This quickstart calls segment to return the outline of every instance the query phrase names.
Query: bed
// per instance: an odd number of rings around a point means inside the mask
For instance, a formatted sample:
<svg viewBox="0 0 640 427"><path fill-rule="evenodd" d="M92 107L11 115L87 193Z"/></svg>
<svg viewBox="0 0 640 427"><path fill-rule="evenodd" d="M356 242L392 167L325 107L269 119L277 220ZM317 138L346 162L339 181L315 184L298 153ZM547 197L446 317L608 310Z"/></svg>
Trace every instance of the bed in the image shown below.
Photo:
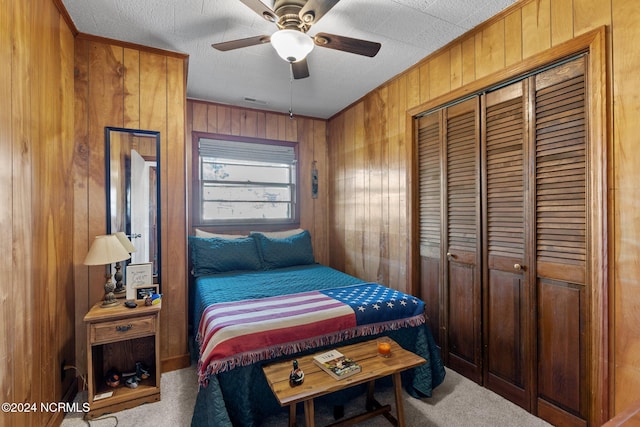
<svg viewBox="0 0 640 427"><path fill-rule="evenodd" d="M199 388L191 426L259 426L262 418L283 411L269 388L261 369L262 364L286 359L384 335L390 336L405 348L423 356L429 363L403 373L403 386L414 397L430 397L433 389L444 380L444 369L438 350L425 323L423 302L413 296L373 283L365 283L359 279L315 262L309 232L302 230L283 234L254 233L240 237L221 236L191 237L189 242L194 280L191 298L192 321L195 328L194 358L198 361ZM348 389L338 397L327 397L343 401L359 394L360 390Z"/></svg>

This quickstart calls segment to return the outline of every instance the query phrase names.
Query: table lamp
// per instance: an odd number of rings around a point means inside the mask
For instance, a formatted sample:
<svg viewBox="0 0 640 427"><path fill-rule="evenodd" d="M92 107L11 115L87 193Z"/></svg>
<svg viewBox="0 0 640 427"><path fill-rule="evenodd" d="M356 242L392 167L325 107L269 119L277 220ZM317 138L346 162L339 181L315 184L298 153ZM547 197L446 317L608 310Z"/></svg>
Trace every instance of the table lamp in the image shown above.
<svg viewBox="0 0 640 427"><path fill-rule="evenodd" d="M123 275L121 270L122 266L120 261L115 263L116 272L114 275L115 282L116 280L114 294L121 294L126 292L124 284L122 280L123 279ZM130 254L136 251L135 247L128 238L124 232L120 231L113 234L118 238L118 240L127 252Z"/></svg>
<svg viewBox="0 0 640 427"><path fill-rule="evenodd" d="M107 274L105 272L106 282L104 286L105 294L104 300L101 307L109 307L119 304L114 294L115 286L111 279L110 264L128 259L130 255L120 242L116 236L112 235L104 235L96 236L84 260L84 265L108 265Z"/></svg>

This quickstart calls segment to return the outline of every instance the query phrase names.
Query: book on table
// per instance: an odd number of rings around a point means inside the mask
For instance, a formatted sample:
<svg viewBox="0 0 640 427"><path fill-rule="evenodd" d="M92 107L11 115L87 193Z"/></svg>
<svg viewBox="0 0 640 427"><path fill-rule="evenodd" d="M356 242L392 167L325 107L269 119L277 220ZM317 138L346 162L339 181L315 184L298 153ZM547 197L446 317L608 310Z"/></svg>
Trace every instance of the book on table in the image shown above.
<svg viewBox="0 0 640 427"><path fill-rule="evenodd" d="M334 349L314 356L314 362L322 369L336 379L343 379L348 377L361 371L361 367L358 363Z"/></svg>

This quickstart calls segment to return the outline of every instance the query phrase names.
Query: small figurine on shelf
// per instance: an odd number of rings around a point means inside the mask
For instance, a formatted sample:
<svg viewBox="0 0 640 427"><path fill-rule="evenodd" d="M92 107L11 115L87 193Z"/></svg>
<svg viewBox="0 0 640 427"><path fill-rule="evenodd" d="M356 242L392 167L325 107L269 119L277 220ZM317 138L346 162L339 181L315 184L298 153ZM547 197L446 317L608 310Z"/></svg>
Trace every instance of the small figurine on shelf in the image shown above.
<svg viewBox="0 0 640 427"><path fill-rule="evenodd" d="M150 375L150 369L142 362L138 361L135 365L136 365L136 377L142 380L148 379Z"/></svg>
<svg viewBox="0 0 640 427"><path fill-rule="evenodd" d="M293 360L293 368L290 375L289 380L290 384L292 387L297 386L303 383L304 381L304 372L299 368L297 360Z"/></svg>
<svg viewBox="0 0 640 427"><path fill-rule="evenodd" d="M114 388L119 386L120 384L120 377L121 377L120 373L113 368L112 368L107 371L105 378L105 381L108 386Z"/></svg>
<svg viewBox="0 0 640 427"><path fill-rule="evenodd" d="M155 294L149 294L145 297L144 301L146 306L149 306L159 304L161 301L161 294L157 294L153 293Z"/></svg>
<svg viewBox="0 0 640 427"><path fill-rule="evenodd" d="M125 385L130 388L137 388L139 383L143 380L148 379L150 375L150 371L148 367L142 362L139 361L135 363L136 368L136 372L123 373L121 377L128 377L125 382Z"/></svg>

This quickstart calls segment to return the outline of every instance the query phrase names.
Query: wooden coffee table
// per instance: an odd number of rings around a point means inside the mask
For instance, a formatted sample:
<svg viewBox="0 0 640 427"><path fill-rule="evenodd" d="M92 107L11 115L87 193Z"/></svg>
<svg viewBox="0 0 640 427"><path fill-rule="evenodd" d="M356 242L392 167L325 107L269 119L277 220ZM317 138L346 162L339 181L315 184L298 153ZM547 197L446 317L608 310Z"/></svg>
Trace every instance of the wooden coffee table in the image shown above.
<svg viewBox="0 0 640 427"><path fill-rule="evenodd" d="M292 360L268 364L263 367L266 378L281 406L289 406L289 427L296 426L296 404L304 401L305 423L307 427L314 427L314 406L313 399L320 396L364 383L368 383L366 407L366 412L335 423L330 426L345 426L354 424L376 416L383 415L395 426L405 426L400 372L426 363L425 359L401 347L395 342L391 340L391 357L385 358L378 355L376 339L364 342L340 347L336 347L340 352L354 360L361 365L361 372L340 380L336 380L317 366L313 361L313 355L308 355L297 359L299 366L304 372L305 376L303 384L293 387L289 385L289 377L292 367ZM374 391L375 380L392 375L395 394L396 418L390 412L390 405L382 405L376 401L373 395Z"/></svg>

